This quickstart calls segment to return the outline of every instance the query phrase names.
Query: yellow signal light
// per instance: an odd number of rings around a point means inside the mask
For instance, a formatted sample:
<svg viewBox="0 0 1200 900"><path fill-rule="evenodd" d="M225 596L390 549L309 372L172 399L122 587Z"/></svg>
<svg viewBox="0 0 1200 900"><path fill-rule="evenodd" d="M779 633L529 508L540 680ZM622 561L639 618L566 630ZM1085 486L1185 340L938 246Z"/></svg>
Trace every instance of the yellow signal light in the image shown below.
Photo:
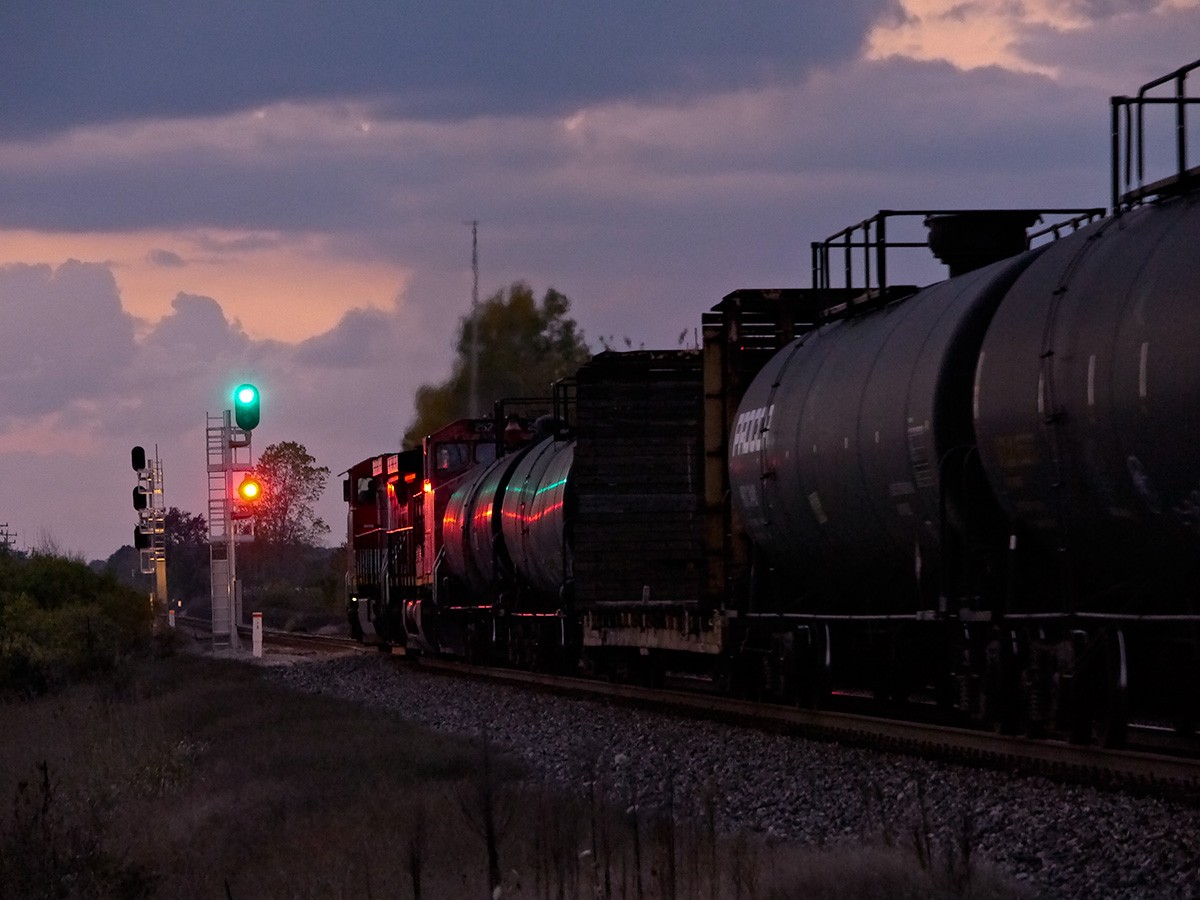
<svg viewBox="0 0 1200 900"><path fill-rule="evenodd" d="M249 502L257 501L261 497L262 491L262 487L259 481L252 476L246 476L237 488L237 494L243 500Z"/></svg>

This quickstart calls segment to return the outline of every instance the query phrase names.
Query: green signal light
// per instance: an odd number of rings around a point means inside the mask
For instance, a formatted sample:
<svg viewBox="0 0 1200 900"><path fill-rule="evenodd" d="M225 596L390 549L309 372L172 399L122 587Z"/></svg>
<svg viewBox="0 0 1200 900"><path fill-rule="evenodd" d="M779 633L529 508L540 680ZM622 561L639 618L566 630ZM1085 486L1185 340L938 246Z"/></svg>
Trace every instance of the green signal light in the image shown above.
<svg viewBox="0 0 1200 900"><path fill-rule="evenodd" d="M258 389L253 384L242 384L236 388L233 395L235 419L237 426L248 432L259 424L260 416L260 397Z"/></svg>

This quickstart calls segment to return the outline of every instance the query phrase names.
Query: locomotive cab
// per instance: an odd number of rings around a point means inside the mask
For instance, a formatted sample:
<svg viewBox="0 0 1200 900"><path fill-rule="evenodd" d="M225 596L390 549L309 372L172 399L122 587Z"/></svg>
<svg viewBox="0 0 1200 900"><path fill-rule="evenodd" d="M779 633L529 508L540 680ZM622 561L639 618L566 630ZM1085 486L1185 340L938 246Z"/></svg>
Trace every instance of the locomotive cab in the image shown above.
<svg viewBox="0 0 1200 900"><path fill-rule="evenodd" d="M420 477L422 472L421 451L415 450L372 457L360 462L344 473L343 498L347 504L347 612L352 635L359 640L386 645L403 646L407 640L401 613L405 599L412 597L421 545L419 539L422 518Z"/></svg>

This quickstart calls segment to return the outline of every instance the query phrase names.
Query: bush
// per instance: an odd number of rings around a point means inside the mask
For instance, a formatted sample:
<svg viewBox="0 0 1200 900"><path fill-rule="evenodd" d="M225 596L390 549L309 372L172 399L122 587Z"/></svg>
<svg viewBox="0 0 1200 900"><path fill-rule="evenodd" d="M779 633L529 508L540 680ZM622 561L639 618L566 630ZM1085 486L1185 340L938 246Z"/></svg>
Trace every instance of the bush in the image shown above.
<svg viewBox="0 0 1200 900"><path fill-rule="evenodd" d="M54 690L69 681L112 676L130 655L143 651L147 646L154 615L145 597L117 582L110 574L93 572L81 563L56 557L36 556L27 559L5 554L0 556L0 671L0 692L27 696Z"/></svg>
<svg viewBox="0 0 1200 900"><path fill-rule="evenodd" d="M60 680L55 674L56 662L48 651L37 644L26 633L6 634L0 640L0 690L27 697L47 692L52 684Z"/></svg>

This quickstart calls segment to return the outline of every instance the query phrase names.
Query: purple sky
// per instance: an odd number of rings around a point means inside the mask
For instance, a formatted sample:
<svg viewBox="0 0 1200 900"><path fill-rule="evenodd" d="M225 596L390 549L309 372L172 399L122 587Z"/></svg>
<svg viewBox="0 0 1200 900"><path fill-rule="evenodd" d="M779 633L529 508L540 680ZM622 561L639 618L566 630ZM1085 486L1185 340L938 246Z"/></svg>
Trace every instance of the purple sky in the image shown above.
<svg viewBox="0 0 1200 900"><path fill-rule="evenodd" d="M1200 0L850 1L696 0L407 4L396 0L348 0L334 6L282 0L55 2L8 0L0 8L0 423L0 517L26 546L46 545L101 559L132 538L130 446L159 447L169 505L206 512L204 415L228 407L228 390L241 379L258 382L265 398L255 446L296 439L336 474L363 457L398 447L418 384L448 375L454 331L470 303L470 220L478 219L483 297L517 279L564 292L591 343L608 334L651 346L674 346L726 292L743 287L808 286L808 244L886 207L1101 206L1107 201L1108 99L1200 56ZM335 475L320 510L341 540L340 485Z"/></svg>

